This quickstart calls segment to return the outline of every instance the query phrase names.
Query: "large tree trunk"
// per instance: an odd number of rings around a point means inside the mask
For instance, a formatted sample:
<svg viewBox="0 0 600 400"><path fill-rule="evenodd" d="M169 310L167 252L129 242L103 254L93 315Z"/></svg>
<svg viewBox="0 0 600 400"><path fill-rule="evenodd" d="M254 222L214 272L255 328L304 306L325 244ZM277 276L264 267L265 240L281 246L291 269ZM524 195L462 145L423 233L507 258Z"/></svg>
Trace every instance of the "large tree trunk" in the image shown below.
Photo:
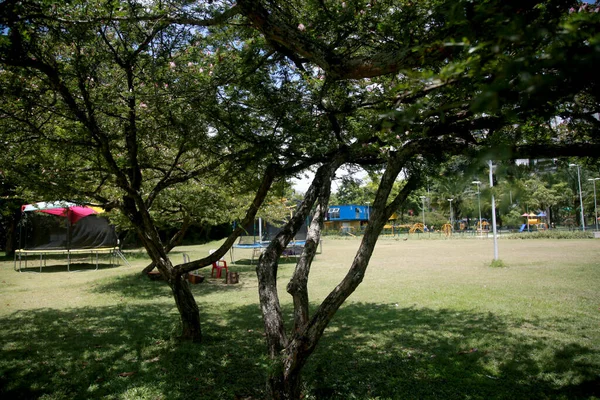
<svg viewBox="0 0 600 400"><path fill-rule="evenodd" d="M175 278L171 286L172 290L181 319L182 329L180 337L181 340L187 340L195 342L200 342L202 337L200 318L199 309L192 293L188 282L182 276L178 278Z"/></svg>
<svg viewBox="0 0 600 400"><path fill-rule="evenodd" d="M314 230L315 221L323 222L324 210L329 197L329 191L332 177L343 160L337 159L319 168L311 185L307 192L303 201L292 218L271 243L261 256L257 268L257 274L259 282L259 294L270 358L274 365L270 370L267 380L267 390L270 399L299 399L301 394L301 370L307 357L296 358L299 352L296 348L298 341L288 342L277 290L277 279L278 259L289 242L295 235L310 212L317 198L326 200L319 202L319 206L311 224L306 245L288 289L294 296L294 312L295 326L299 328L304 326L308 316L308 295L306 289L309 269L320 237L320 229Z"/></svg>
<svg viewBox="0 0 600 400"><path fill-rule="evenodd" d="M182 329L179 339L196 342L200 342L202 338L199 309L188 283L183 274L177 274L172 264L166 255L163 248L152 243L147 246L147 250L151 251L155 256L151 256L155 261L156 266L169 285L173 294L180 317ZM160 257L156 256L160 253Z"/></svg>
<svg viewBox="0 0 600 400"><path fill-rule="evenodd" d="M416 186L419 180L418 176L412 176L398 195L388 204L388 200L395 180L404 164L410 157L410 149L405 153L396 155L389 160L376 196L373 210L362 241L355 258L346 276L326 298L312 316L308 315L308 294L306 285L311 262L314 255L328 201L331 178L324 166L317 171L315 178L295 216L272 242L260 258L257 270L259 281L259 293L270 357L273 363L267 381L269 399L301 399L301 372L308 359L315 349L329 323L339 308L361 283L379 235L390 215L401 205ZM295 218L305 218L318 196L320 200L311 224L305 249L287 288L294 300L294 327L291 333L287 336L278 298L276 284L277 266L277 258L289 240L295 233Z"/></svg>
<svg viewBox="0 0 600 400"><path fill-rule="evenodd" d="M168 257L165 247L162 242L154 224L141 198L124 197L124 210L130 220L133 222L137 232L149 256L162 276L167 282L171 289L180 315L180 319L182 327L182 333L179 339L199 342L202 340L199 310L192 293L186 280L184 280L184 275L175 269Z"/></svg>
<svg viewBox="0 0 600 400"><path fill-rule="evenodd" d="M271 374L268 379L267 386L268 393L267 394L268 398L274 400L296 400L300 399L302 394L301 387L301 378L300 369L291 374Z"/></svg>
<svg viewBox="0 0 600 400"><path fill-rule="evenodd" d="M6 233L5 250L6 256L13 256L15 251L15 234L17 226L18 220L12 219L9 223Z"/></svg>

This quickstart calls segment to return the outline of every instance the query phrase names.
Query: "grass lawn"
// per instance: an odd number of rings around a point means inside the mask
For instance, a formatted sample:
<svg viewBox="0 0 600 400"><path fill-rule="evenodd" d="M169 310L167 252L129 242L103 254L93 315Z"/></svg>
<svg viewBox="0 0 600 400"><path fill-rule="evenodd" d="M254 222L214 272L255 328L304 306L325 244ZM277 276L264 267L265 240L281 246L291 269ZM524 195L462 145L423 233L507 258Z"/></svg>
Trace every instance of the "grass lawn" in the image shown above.
<svg viewBox="0 0 600 400"><path fill-rule="evenodd" d="M307 398L368 399L600 399L600 240L500 240L500 256L507 268L490 268L492 240L469 239L439 240L399 240L381 238L363 283L338 313L304 371ZM132 268L102 264L100 270L68 273L64 264L49 266L40 274L14 272L12 260L0 260L0 399L262 399L267 365L254 268L246 259L229 268L240 273L240 284L227 286L213 278L192 287L202 313L204 344L177 344L178 317L171 295L163 283L149 281L138 274L148 259L131 255ZM313 265L309 289L315 307L340 280L351 262L359 240L326 239ZM182 261L182 251L194 256L207 254L214 244L176 248L172 255L176 262ZM279 274L281 291L290 278L294 263L282 262ZM291 298L282 291L285 316L291 320ZM236 259L246 254L236 251Z"/></svg>

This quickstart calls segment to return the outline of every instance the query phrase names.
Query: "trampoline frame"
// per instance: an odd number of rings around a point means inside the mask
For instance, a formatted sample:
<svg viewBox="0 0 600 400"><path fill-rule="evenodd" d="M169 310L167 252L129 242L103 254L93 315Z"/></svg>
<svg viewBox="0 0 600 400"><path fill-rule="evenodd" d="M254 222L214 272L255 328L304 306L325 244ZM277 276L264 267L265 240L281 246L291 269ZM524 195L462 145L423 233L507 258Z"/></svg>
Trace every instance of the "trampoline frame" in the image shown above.
<svg viewBox="0 0 600 400"><path fill-rule="evenodd" d="M67 272L80 272L85 270L77 270L71 271L70 267L72 255L89 254L92 259L92 264L94 264L94 255L95 257L95 270L98 270L99 264L99 254L110 254L110 265L113 266L113 259L120 258L128 267L131 266L123 254L118 247L111 247L109 248L73 249L45 250L35 250L19 249L15 251L14 262L14 270L20 272L38 273L37 271L23 271L22 268L27 268L28 256L33 255L39 255L39 273L42 273L42 268L48 265L45 256L50 255L67 255ZM18 261L18 269L17 266L17 259Z"/></svg>

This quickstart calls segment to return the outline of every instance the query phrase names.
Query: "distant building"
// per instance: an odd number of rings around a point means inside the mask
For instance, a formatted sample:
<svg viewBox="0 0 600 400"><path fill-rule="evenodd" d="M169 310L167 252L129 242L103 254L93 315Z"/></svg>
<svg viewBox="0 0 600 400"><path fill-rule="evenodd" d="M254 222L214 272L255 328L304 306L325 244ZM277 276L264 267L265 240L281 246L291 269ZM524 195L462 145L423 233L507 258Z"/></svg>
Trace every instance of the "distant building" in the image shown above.
<svg viewBox="0 0 600 400"><path fill-rule="evenodd" d="M341 231L347 233L356 233L361 231L363 226L367 224L371 211L371 207L364 205L333 205L329 207L326 217L325 224L325 230Z"/></svg>

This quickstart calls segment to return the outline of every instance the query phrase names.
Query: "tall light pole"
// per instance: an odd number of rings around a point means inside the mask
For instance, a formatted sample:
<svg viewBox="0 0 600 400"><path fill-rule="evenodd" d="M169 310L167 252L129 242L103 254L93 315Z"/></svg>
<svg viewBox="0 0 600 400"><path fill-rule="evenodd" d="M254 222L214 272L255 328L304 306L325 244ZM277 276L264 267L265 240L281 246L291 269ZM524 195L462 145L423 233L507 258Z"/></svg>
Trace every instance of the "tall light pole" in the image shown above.
<svg viewBox="0 0 600 400"><path fill-rule="evenodd" d="M496 218L495 201L494 192L492 189L491 196L492 218L493 235L494 247L494 260L498 260L498 250L497 233ZM493 165L492 160L489 160L489 174L490 188L493 188Z"/></svg>
<svg viewBox="0 0 600 400"><path fill-rule="evenodd" d="M596 180L600 180L600 178L589 178L588 181L592 181L593 182L594 194L594 199L595 219L595 226L597 232L598 230L598 217L597 206L596 187L595 182Z"/></svg>
<svg viewBox="0 0 600 400"><path fill-rule="evenodd" d="M455 199L451 198L453 199L446 199L449 201L450 209L450 221L452 228L453 231L454 229L453 218L452 201Z"/></svg>
<svg viewBox="0 0 600 400"><path fill-rule="evenodd" d="M482 229L482 219L481 214L480 195L480 187L481 181L477 180L476 181L472 181L472 183L477 185L478 204L479 214L479 229Z"/></svg>
<svg viewBox="0 0 600 400"><path fill-rule="evenodd" d="M577 168L578 180L579 196L580 202L581 216L582 230L585 231L585 227L584 212L582 197L581 183L580 170L580 166L577 164L572 163L568 165L571 167L576 166Z"/></svg>
<svg viewBox="0 0 600 400"><path fill-rule="evenodd" d="M425 229L425 202L426 196L420 196L420 197L422 201L423 217L423 226Z"/></svg>

